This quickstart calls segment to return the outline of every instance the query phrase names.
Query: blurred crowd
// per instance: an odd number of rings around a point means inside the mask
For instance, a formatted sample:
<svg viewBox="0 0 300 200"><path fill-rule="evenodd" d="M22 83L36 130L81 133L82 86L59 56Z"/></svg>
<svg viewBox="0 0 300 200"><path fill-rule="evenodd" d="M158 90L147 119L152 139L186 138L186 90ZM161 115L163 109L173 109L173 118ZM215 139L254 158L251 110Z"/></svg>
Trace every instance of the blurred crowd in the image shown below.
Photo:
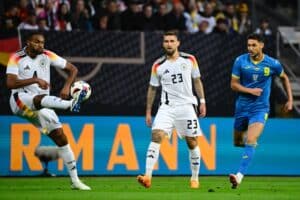
<svg viewBox="0 0 300 200"><path fill-rule="evenodd" d="M92 31L96 30L135 31L174 30L185 31L191 33L202 33L207 34L211 33L236 34L243 34L255 31L262 34L272 34L269 24L268 19L263 19L260 26L255 29L251 26L251 18L247 1L229 0L11 0L3 4L0 21L0 30L14 30L18 29L37 30L42 30L46 31L51 30L64 31L79 30Z"/></svg>

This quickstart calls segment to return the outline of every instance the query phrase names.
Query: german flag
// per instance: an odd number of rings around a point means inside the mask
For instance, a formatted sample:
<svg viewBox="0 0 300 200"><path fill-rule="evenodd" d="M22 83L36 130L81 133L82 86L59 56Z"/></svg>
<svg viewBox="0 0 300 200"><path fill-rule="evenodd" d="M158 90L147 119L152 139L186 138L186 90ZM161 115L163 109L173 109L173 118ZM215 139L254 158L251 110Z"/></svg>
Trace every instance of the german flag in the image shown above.
<svg viewBox="0 0 300 200"><path fill-rule="evenodd" d="M19 38L18 40L17 34L13 33L11 34L7 34L7 33L5 34L0 34L0 65L3 66L7 66L8 60L11 54L15 52L20 49Z"/></svg>

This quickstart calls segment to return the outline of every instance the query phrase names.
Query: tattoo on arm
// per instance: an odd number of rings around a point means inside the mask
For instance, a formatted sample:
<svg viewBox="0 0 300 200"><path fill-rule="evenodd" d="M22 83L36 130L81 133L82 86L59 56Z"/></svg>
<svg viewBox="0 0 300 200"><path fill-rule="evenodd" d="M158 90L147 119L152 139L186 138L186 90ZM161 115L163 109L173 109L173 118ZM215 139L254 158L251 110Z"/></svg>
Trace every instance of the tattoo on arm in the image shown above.
<svg viewBox="0 0 300 200"><path fill-rule="evenodd" d="M156 92L156 87L150 85L148 88L147 97L146 108L146 112L150 112L149 111L151 112L153 103L155 98Z"/></svg>
<svg viewBox="0 0 300 200"><path fill-rule="evenodd" d="M205 97L202 81L199 79L201 78L195 78L197 79L193 79L195 91L197 95L197 96L199 99L204 98L205 98Z"/></svg>

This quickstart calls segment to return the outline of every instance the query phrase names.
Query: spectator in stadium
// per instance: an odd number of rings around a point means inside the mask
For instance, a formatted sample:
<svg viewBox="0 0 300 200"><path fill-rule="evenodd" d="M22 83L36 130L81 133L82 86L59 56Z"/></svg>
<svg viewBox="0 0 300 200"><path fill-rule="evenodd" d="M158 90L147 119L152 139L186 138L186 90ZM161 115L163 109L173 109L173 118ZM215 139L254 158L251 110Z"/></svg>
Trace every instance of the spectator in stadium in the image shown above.
<svg viewBox="0 0 300 200"><path fill-rule="evenodd" d="M160 4L157 12L153 14L153 18L155 26L155 29L158 30L164 30L165 28L165 19L166 19L165 17L168 12L167 9L167 4L163 3L161 4Z"/></svg>
<svg viewBox="0 0 300 200"><path fill-rule="evenodd" d="M191 0L190 2L189 0L188 8L186 12L184 12L184 16L186 20L186 24L187 30L189 33L195 33L199 32L200 18L201 18L198 10L197 5L195 0Z"/></svg>
<svg viewBox="0 0 300 200"><path fill-rule="evenodd" d="M192 84L200 101L199 109L201 118L206 115L206 106L203 86L200 77L200 73L196 59L193 55L181 52L178 50L180 43L176 32L172 31L164 32L163 41L163 48L166 54L155 61L153 65L147 94L146 111L146 123L148 127L152 126L152 139L149 145L146 157L146 171L144 176L140 175L136 178L140 184L147 188L151 187L152 172L155 164L158 160L159 156L160 146L164 138L171 137L174 127L179 137L185 138L187 144L189 149L189 156L192 175L190 181L190 187L195 189L199 187L198 177L200 166L200 159L201 155L197 140L198 136L202 135L202 133L194 106L198 104L197 99L193 94ZM161 100L161 104L152 125L152 107L158 86L162 86Z"/></svg>
<svg viewBox="0 0 300 200"><path fill-rule="evenodd" d="M85 6L85 4L83 0L78 0L76 5L75 12L72 12L71 19L71 23L73 31L74 30L84 30L89 31L93 30L91 20L90 22L90 18L88 10Z"/></svg>
<svg viewBox="0 0 300 200"><path fill-rule="evenodd" d="M50 29L47 25L47 20L44 18L39 18L37 19L38 23L37 21L38 26L38 30L41 31L49 31Z"/></svg>
<svg viewBox="0 0 300 200"><path fill-rule="evenodd" d="M47 19L47 25L50 29L51 30L58 30L58 26L57 13L57 9L55 3L55 1L53 0L49 0L46 2L45 9L45 19Z"/></svg>
<svg viewBox="0 0 300 200"><path fill-rule="evenodd" d="M184 8L181 2L179 1L175 1L173 5L173 7L172 11L168 13L165 17L165 25L164 30L171 30L186 31L187 29L186 24L186 20L183 14L184 10Z"/></svg>
<svg viewBox="0 0 300 200"><path fill-rule="evenodd" d="M11 89L10 105L11 109L14 114L26 119L39 129L44 134L51 138L59 148L59 154L67 168L72 182L71 188L81 190L91 190L91 188L81 182L77 175L76 162L73 152L63 131L61 122L53 109L69 109L74 112L79 112L81 103L86 94L86 91L82 90L76 98L68 100L71 86L75 79L78 71L75 66L53 52L44 49L45 37L40 33L34 32L27 38L27 46L14 54L10 58L6 69L6 81L8 89ZM49 95L50 89L50 66L61 68L61 69L66 71L69 75L60 93L61 98Z"/></svg>
<svg viewBox="0 0 300 200"><path fill-rule="evenodd" d="M3 30L10 30L17 29L18 26L20 22L19 13L19 9L16 5L12 5L8 8L7 12L5 12L2 20L3 24Z"/></svg>
<svg viewBox="0 0 300 200"><path fill-rule="evenodd" d="M287 101L284 108L286 112L291 111L293 106L293 98L288 76L285 73L282 66L279 61L263 53L264 42L262 36L258 34L250 34L247 39L247 47L248 53L237 57L234 63L232 71L231 86L232 90L238 93L235 110L234 133L234 144L235 146L244 148L244 152L241 158L241 162L238 170L236 174L230 174L229 179L232 185L232 188L236 188L241 183L243 178L247 171L247 169L253 159L258 139L262 132L268 116L269 110L269 99L271 88L272 77L276 75L280 77L287 95Z"/></svg>
<svg viewBox="0 0 300 200"><path fill-rule="evenodd" d="M20 0L19 3L19 15L21 22L25 22L27 20L30 13L34 13L35 12L32 6L29 2L28 0Z"/></svg>
<svg viewBox="0 0 300 200"><path fill-rule="evenodd" d="M142 3L138 0L129 0L128 4L128 8L123 12L121 14L121 24L122 30L128 31L137 30L142 30L141 18L142 14L142 10L140 4Z"/></svg>
<svg viewBox="0 0 300 200"><path fill-rule="evenodd" d="M241 3L238 5L239 17L239 34L245 34L250 32L251 30L251 21L249 17L249 13L248 6L246 3Z"/></svg>
<svg viewBox="0 0 300 200"><path fill-rule="evenodd" d="M214 16L213 15L214 9L213 11L213 6L209 3L205 3L204 6L204 12L200 13L200 17L199 22L200 20L199 24L200 24L204 21L207 21L208 22L208 26L206 30L205 31L206 34L211 33L216 25L216 21Z"/></svg>
<svg viewBox="0 0 300 200"><path fill-rule="evenodd" d="M272 33L270 26L269 21L268 19L262 19L260 25L255 31L255 33L260 34L265 36L269 36L273 34Z"/></svg>
<svg viewBox="0 0 300 200"><path fill-rule="evenodd" d="M151 4L146 4L144 5L143 6L143 11L141 19L142 29L142 30L147 31L153 31L155 30L155 26L153 16L153 9Z"/></svg>
<svg viewBox="0 0 300 200"><path fill-rule="evenodd" d="M105 12L107 13L108 17L108 25L107 25L109 30L121 30L121 19L120 14L118 9L118 5L116 1L114 0L108 0L106 4L106 8Z"/></svg>
<svg viewBox="0 0 300 200"><path fill-rule="evenodd" d="M225 18L227 22L227 24L229 28L229 32L238 32L239 28L239 24L238 17L236 11L235 5L234 3L229 1L230 2L227 2L225 6L225 10L223 11L218 12L216 15L216 19L218 20L220 18Z"/></svg>
<svg viewBox="0 0 300 200"><path fill-rule="evenodd" d="M108 15L103 14L103 15L99 17L98 26L96 30L103 31L109 30L108 29Z"/></svg>
<svg viewBox="0 0 300 200"><path fill-rule="evenodd" d="M70 31L72 30L71 21L71 13L70 13L68 4L64 3L61 3L59 6L57 14L58 24L58 30L63 31Z"/></svg>
<svg viewBox="0 0 300 200"><path fill-rule="evenodd" d="M31 30L38 30L37 19L36 15L34 14L36 13L31 12L33 13L29 13L26 21L19 24L18 29Z"/></svg>
<svg viewBox="0 0 300 200"><path fill-rule="evenodd" d="M227 20L223 18L219 18L216 23L216 27L214 28L213 33L229 34L230 29L229 31L229 29Z"/></svg>

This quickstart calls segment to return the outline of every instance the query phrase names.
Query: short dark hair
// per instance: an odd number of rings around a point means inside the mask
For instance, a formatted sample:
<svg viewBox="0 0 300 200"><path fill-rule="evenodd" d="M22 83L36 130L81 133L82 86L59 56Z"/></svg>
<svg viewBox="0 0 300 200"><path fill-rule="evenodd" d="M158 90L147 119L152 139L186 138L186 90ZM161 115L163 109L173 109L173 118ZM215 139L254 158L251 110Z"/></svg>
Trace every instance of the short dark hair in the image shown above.
<svg viewBox="0 0 300 200"><path fill-rule="evenodd" d="M256 40L259 42L260 42L264 43L264 39L262 35L256 33L252 33L247 36L247 40L251 39Z"/></svg>
<svg viewBox="0 0 300 200"><path fill-rule="evenodd" d="M31 31L26 38L27 41L31 40L34 35L43 35L41 36L45 37L43 32L41 31Z"/></svg>
<svg viewBox="0 0 300 200"><path fill-rule="evenodd" d="M174 30L171 30L164 32L163 36L175 36L179 41L179 38L178 31Z"/></svg>

